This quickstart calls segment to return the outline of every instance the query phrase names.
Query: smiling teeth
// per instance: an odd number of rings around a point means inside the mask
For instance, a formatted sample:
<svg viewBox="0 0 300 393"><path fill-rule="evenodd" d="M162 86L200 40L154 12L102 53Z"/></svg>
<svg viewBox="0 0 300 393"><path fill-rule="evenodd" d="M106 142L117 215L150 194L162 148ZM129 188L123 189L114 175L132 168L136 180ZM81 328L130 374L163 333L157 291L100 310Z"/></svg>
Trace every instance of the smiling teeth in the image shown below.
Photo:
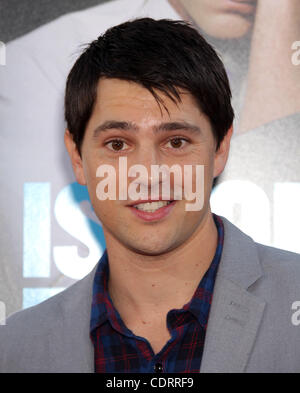
<svg viewBox="0 0 300 393"><path fill-rule="evenodd" d="M153 213L154 212L160 208L165 206L172 202L170 201L156 201L158 202L143 203L136 205L132 206L139 210L146 211L144 212L149 212Z"/></svg>

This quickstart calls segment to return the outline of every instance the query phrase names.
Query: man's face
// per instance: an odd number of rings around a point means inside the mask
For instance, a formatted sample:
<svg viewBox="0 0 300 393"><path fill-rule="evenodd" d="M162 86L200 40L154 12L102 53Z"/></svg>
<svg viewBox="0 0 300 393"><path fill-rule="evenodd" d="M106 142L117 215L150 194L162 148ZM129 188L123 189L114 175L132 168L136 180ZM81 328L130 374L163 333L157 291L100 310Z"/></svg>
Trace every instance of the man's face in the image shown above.
<svg viewBox="0 0 300 393"><path fill-rule="evenodd" d="M213 37L224 39L238 38L244 36L252 28L256 10L257 0L193 0L168 0L176 7L177 2L182 6L195 21L202 30Z"/></svg>
<svg viewBox="0 0 300 393"><path fill-rule="evenodd" d="M115 79L101 79L98 84L97 97L93 112L86 128L80 157L72 142L70 134L66 133L66 144L72 159L73 166L78 182L87 185L92 205L96 214L101 221L106 239L111 239L124 247L139 253L150 255L158 255L175 249L195 236L209 212L209 199L213 178L223 170L227 157L230 135L226 138L216 154L215 150L216 144L209 120L199 109L191 94L182 91L181 98L183 102L175 104L172 100L158 92L169 112L162 107L160 109L157 102L149 91L136 83ZM184 165L193 165L193 191L195 191L196 176L195 165L204 165L204 196L204 205L200 211L186 211L186 200L176 200L160 218L149 220L137 215L130 196L125 200L118 200L120 170L119 157L126 157L128 169L135 164L143 165L150 175L152 165L166 165L170 168L175 164L179 165L184 175ZM97 168L103 164L112 166L116 173L116 200L99 200L96 193L97 186L102 179L96 176ZM149 190L148 198L151 198L151 180L145 183ZM173 198L174 182L170 181L171 199ZM134 177L127 177L128 186L134 180ZM182 188L184 188L184 176L182 177ZM127 124L126 128L117 124ZM110 126L103 126L109 122ZM115 126L111 126L113 121Z"/></svg>

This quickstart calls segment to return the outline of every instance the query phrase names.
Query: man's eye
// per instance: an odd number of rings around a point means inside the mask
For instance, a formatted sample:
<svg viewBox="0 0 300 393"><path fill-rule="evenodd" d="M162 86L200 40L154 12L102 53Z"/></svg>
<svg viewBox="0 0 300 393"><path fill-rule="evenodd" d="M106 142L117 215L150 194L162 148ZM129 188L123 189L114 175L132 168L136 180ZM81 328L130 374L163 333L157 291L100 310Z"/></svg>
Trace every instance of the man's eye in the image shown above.
<svg viewBox="0 0 300 393"><path fill-rule="evenodd" d="M183 147L188 142L185 138L179 137L175 137L177 138L173 138L168 141L168 142L171 146L171 147L175 149L179 149Z"/></svg>
<svg viewBox="0 0 300 393"><path fill-rule="evenodd" d="M125 142L121 140L117 139L113 140L112 140L106 143L107 146L109 146L109 149L117 152L122 150L125 144L127 146Z"/></svg>

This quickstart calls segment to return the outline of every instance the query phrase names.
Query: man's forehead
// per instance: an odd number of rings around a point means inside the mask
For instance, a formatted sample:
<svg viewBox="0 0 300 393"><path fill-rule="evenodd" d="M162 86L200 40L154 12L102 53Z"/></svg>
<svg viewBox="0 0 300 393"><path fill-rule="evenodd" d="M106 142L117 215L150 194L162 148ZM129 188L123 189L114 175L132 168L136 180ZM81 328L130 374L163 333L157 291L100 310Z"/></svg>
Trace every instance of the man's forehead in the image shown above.
<svg viewBox="0 0 300 393"><path fill-rule="evenodd" d="M150 132L154 134L161 134L174 131L184 131L194 136L200 136L210 130L210 122L196 104L190 93L183 92L181 96L181 102L174 102L168 97L161 95L163 102L158 102L146 88L134 82L112 78L103 78L98 83L97 100L91 117L89 122L88 131L92 138L96 138L107 135L107 131L117 130L123 132L129 132L136 135L145 132ZM146 97L144 101L142 97Z"/></svg>
<svg viewBox="0 0 300 393"><path fill-rule="evenodd" d="M103 78L98 83L97 97L92 117L97 117L97 126L104 121L110 121L114 120L118 121L131 123L131 129L137 128L136 125L140 128L147 127L154 127L163 121L166 122L184 121L196 124L207 118L200 109L191 93L183 90L179 91L180 95L180 99L173 100L161 91L156 89L154 94L158 96L158 99L146 88L134 82L112 78ZM124 124L123 129L127 126Z"/></svg>
<svg viewBox="0 0 300 393"><path fill-rule="evenodd" d="M126 105L130 104L129 100L133 100L137 103L139 102L146 106L147 104L151 105L156 104L157 106L158 101L174 110L178 109L185 104L190 107L192 105L197 106L196 100L190 92L182 88L176 87L175 88L179 95L179 98L175 96L169 89L165 89L168 94L157 88L150 88L154 93L152 93L149 89L138 83L131 81L114 78L101 78L98 83L97 88L97 100L99 104L109 100L111 102L120 100L120 104ZM158 100L154 96L155 93Z"/></svg>

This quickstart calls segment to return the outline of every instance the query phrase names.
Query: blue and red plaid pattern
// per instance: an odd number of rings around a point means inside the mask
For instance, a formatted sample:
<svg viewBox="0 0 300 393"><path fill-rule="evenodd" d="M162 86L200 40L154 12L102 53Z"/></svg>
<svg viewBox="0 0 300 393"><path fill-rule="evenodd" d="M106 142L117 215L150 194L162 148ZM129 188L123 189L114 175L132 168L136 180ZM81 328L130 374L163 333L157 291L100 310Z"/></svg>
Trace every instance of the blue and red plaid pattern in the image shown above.
<svg viewBox="0 0 300 393"><path fill-rule="evenodd" d="M94 346L95 373L152 373L156 371L171 373L198 373L200 369L206 330L216 274L222 252L224 236L224 229L222 221L217 215L213 214L218 232L218 243L214 257L209 268L200 282L191 300L180 309L170 310L167 315L167 325L171 338L160 351L155 355L149 342L145 339L135 335L126 327L114 306L108 292L109 263L106 249L101 258L95 275L93 289L93 298L91 314L90 337Z"/></svg>

